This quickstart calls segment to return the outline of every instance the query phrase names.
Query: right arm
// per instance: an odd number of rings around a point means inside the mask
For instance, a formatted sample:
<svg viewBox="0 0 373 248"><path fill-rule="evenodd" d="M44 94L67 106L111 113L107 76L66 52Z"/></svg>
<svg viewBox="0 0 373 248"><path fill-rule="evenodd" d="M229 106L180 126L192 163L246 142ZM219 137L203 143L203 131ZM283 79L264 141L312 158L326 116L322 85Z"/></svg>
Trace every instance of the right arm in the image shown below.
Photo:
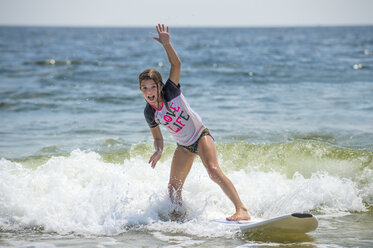
<svg viewBox="0 0 373 248"><path fill-rule="evenodd" d="M151 163L151 167L154 168L155 168L156 164L159 160L161 157L163 150L164 143L163 140L163 136L160 129L159 125L155 127L150 129L154 139L154 145L155 151L153 155L151 157L148 163Z"/></svg>

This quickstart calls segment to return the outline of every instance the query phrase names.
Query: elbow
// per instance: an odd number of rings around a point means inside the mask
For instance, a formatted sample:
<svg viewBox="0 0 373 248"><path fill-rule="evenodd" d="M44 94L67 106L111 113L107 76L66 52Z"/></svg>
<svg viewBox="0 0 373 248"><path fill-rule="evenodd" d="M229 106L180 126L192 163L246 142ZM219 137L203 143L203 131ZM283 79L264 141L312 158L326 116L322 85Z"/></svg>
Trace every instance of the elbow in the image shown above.
<svg viewBox="0 0 373 248"><path fill-rule="evenodd" d="M172 66L176 67L181 68L181 60L179 59L176 60L171 63Z"/></svg>
<svg viewBox="0 0 373 248"><path fill-rule="evenodd" d="M176 68L176 66L181 67L181 61L179 57L177 55L175 58L171 59L170 60L171 65L175 66Z"/></svg>

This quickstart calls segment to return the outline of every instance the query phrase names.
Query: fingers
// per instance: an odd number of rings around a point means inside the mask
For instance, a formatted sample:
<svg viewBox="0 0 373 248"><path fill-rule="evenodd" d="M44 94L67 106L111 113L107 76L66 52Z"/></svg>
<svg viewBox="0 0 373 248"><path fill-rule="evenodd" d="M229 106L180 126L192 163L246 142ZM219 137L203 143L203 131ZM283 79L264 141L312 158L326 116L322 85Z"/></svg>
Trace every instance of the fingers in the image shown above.
<svg viewBox="0 0 373 248"><path fill-rule="evenodd" d="M155 26L158 33L158 37L151 37L155 40L162 44L166 44L169 43L170 37L168 25L166 28L164 24L159 24Z"/></svg>
<svg viewBox="0 0 373 248"><path fill-rule="evenodd" d="M153 154L150 159L148 163L151 164L151 167L154 168L156 163L154 159L155 154Z"/></svg>
<svg viewBox="0 0 373 248"><path fill-rule="evenodd" d="M154 169L159 159L160 158L155 158L153 159L152 159L151 163L151 167Z"/></svg>
<svg viewBox="0 0 373 248"><path fill-rule="evenodd" d="M148 163L152 163L150 162L153 161L155 158L157 154L155 152L150 158Z"/></svg>
<svg viewBox="0 0 373 248"><path fill-rule="evenodd" d="M151 167L154 169L156 165L156 164L158 161L159 160L154 160L152 163Z"/></svg>
<svg viewBox="0 0 373 248"><path fill-rule="evenodd" d="M161 43L162 43L160 39L156 37L152 37L153 39Z"/></svg>
<svg viewBox="0 0 373 248"><path fill-rule="evenodd" d="M165 25L164 24L160 25L162 24L158 24L156 27L156 29L159 35L161 32L169 32L169 28L167 25L165 29Z"/></svg>
<svg viewBox="0 0 373 248"><path fill-rule="evenodd" d="M160 158L160 155L156 153L154 153L149 160L149 162L147 163L151 164L151 167L154 168L155 168L156 165Z"/></svg>
<svg viewBox="0 0 373 248"><path fill-rule="evenodd" d="M156 29L158 33L159 36L160 32L160 25L159 23L157 27L156 25Z"/></svg>

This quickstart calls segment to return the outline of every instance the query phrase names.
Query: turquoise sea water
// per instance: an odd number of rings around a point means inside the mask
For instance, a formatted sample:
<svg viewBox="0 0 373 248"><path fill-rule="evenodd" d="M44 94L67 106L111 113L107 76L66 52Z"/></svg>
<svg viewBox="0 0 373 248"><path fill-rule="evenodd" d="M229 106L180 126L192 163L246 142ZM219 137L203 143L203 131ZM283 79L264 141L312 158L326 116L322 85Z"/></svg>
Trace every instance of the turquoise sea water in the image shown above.
<svg viewBox="0 0 373 248"><path fill-rule="evenodd" d="M233 207L220 190L209 178L201 162L197 159L183 189L188 215L186 223L172 222L162 219L169 209L167 186L170 165L175 143L167 132L163 129L166 145L162 159L154 171L146 164L153 151L151 134L143 116L144 100L138 88L137 75L146 68L157 68L167 78L169 68L166 55L159 44L150 38L157 33L151 28L74 28L0 27L0 191L0 247L54 247L65 246L88 247L155 247L160 246L183 247L247 247L255 246L326 247L372 247L373 241L373 27L273 28L171 28L172 41L182 61L181 89L192 107L201 117L215 139L222 168L235 185L253 217L265 218L292 212L311 212L319 219L320 225L316 231L303 236L285 235L242 235L237 230L218 227L208 221L232 214Z"/></svg>

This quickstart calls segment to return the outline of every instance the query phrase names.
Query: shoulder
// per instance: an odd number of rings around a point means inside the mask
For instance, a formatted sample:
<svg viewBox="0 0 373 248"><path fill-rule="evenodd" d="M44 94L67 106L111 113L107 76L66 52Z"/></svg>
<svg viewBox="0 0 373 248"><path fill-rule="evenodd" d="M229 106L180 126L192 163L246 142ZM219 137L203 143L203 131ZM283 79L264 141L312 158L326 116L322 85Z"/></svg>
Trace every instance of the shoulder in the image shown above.
<svg viewBox="0 0 373 248"><path fill-rule="evenodd" d="M177 84L173 82L169 77L168 80L166 82L165 86L168 85L173 87L177 87L175 88L180 89L180 83Z"/></svg>
<svg viewBox="0 0 373 248"><path fill-rule="evenodd" d="M169 101L180 95L181 91L180 88L180 84L176 84L172 81L169 78L166 82L163 91L164 89L164 96L166 101Z"/></svg>
<svg viewBox="0 0 373 248"><path fill-rule="evenodd" d="M154 108L150 106L151 105L147 103L144 109L144 114L146 121L151 129L157 126L158 125L156 121L155 120L155 112Z"/></svg>
<svg viewBox="0 0 373 248"><path fill-rule="evenodd" d="M151 104L147 103L146 104L146 105L144 109L144 114L145 116L149 114L152 114L152 116L155 112L154 108L149 105Z"/></svg>

